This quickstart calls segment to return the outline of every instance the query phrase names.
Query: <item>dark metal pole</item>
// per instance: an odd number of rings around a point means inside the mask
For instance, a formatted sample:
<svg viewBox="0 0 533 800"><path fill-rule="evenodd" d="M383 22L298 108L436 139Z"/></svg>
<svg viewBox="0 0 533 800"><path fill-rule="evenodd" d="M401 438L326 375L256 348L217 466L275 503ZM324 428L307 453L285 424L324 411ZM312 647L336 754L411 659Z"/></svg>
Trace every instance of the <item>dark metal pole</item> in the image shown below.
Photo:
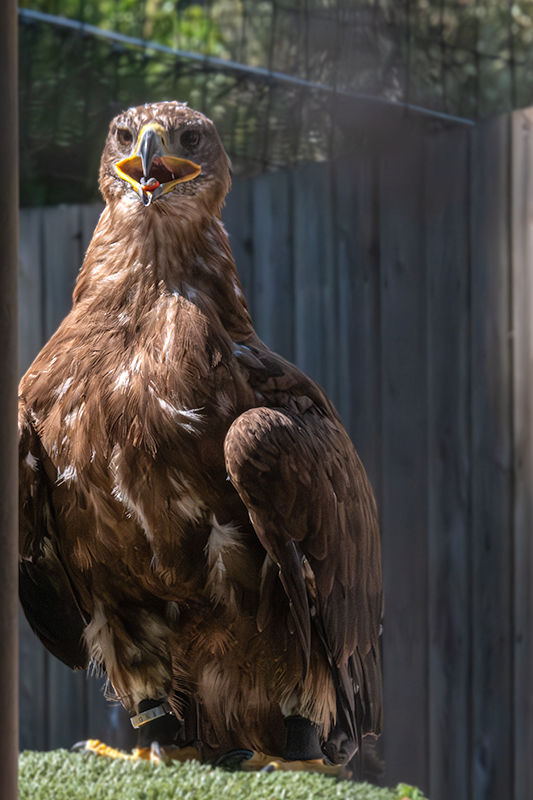
<svg viewBox="0 0 533 800"><path fill-rule="evenodd" d="M0 157L1 161L0 198L0 709L1 713L0 736L0 794L3 800L17 800L18 720L18 530L17 389L18 366L17 361L18 173L17 38L17 0L0 0Z"/></svg>

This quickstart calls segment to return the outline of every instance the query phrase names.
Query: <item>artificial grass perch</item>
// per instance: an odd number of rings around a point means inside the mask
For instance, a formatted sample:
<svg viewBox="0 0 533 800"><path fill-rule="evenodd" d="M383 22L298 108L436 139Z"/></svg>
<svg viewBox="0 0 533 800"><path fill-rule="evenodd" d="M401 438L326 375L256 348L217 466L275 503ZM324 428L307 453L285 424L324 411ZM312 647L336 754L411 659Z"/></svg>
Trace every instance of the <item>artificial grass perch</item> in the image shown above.
<svg viewBox="0 0 533 800"><path fill-rule="evenodd" d="M338 781L334 778L305 772L230 772L193 761L155 765L148 762L98 758L88 754L75 754L62 750L44 753L29 751L22 753L20 759L19 800L179 800L264 800L426 800L417 788L401 784L396 789L380 788L364 783Z"/></svg>

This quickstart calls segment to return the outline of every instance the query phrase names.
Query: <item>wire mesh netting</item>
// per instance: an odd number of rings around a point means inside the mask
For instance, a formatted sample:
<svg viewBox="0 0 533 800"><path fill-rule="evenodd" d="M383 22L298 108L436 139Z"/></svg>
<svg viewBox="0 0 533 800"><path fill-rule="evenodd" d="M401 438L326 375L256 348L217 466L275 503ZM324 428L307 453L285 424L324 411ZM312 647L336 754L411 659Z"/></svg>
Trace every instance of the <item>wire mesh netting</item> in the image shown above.
<svg viewBox="0 0 533 800"><path fill-rule="evenodd" d="M98 0L22 0L20 12L21 193L23 205L91 200L98 196L94 178L109 119L124 107L161 99L181 99L210 116L216 122L237 174L253 175L310 160L326 159L353 145L350 128L371 104L388 104L418 113L427 112L472 120L533 102L533 0L313 0Z"/></svg>

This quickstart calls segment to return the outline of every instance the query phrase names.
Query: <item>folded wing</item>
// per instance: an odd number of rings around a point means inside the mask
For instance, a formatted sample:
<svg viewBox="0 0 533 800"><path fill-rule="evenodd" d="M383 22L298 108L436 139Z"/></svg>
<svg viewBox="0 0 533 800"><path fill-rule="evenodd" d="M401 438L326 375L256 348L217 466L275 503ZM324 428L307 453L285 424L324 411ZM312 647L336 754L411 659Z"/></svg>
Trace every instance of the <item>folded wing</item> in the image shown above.
<svg viewBox="0 0 533 800"><path fill-rule="evenodd" d="M229 477L247 507L257 535L272 561L278 566L280 578L288 597L302 649L304 673L308 665L313 628L324 642L337 687L338 715L346 714L364 733L379 732L381 725L381 705L378 642L382 609L379 531L375 503L366 475L353 446L335 413L304 397L291 400L285 408L255 408L242 414L233 424L226 437L225 454ZM261 601L257 625L263 626L265 612Z"/></svg>

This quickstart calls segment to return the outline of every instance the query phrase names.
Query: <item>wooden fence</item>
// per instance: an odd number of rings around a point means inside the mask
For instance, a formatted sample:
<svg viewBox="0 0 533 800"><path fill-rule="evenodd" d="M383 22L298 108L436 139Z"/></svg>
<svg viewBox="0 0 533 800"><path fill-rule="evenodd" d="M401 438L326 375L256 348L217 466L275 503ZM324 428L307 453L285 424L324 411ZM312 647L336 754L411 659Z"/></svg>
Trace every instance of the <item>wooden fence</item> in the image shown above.
<svg viewBox="0 0 533 800"><path fill-rule="evenodd" d="M386 135L361 136L357 156L334 163L314 164L234 184L224 215L245 291L260 337L319 381L332 396L359 451L374 488L381 517L386 605L383 636L385 725L382 739L388 785L400 780L416 783L434 800L525 800L533 795L533 542L533 275L533 111L497 118L473 129L402 120ZM23 370L69 308L72 286L100 209L94 206L23 210L21 224L21 366ZM128 724L119 708L106 706L97 681L70 673L44 651L22 622L21 746L43 748L67 746L82 736L101 736L114 743L128 743Z"/></svg>

